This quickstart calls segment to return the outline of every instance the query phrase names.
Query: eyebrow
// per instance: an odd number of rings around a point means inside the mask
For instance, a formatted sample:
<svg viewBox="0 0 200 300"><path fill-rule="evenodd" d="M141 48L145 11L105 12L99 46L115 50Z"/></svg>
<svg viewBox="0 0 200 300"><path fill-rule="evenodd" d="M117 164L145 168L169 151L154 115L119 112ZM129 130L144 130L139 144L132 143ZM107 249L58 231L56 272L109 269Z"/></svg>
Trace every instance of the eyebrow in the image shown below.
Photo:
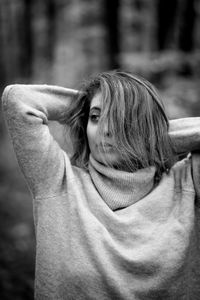
<svg viewBox="0 0 200 300"><path fill-rule="evenodd" d="M90 112L94 110L96 110L100 112L101 110L102 109L98 106L94 106L90 108Z"/></svg>

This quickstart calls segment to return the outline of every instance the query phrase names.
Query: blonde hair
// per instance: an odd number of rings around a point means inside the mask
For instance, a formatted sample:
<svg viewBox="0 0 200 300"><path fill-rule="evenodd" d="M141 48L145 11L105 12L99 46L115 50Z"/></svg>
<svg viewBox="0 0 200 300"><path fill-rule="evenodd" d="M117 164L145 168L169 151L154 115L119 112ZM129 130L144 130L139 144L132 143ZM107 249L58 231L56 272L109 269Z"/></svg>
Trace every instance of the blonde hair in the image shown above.
<svg viewBox="0 0 200 300"><path fill-rule="evenodd" d="M104 125L106 121L108 125L108 131L112 138L115 147L121 157L120 162L114 167L126 169L133 172L139 169L151 166L155 166L159 176L173 165L175 158L173 147L168 133L169 123L167 119L162 101L156 90L151 83L144 79L127 72L117 71L110 71L101 73L93 77L82 86L82 93L76 98L65 117L66 123L70 128L70 133L74 150L71 160L74 165L87 169L90 150L88 144L86 132L91 100L97 92L101 92L102 103L101 116L98 124L100 135L104 140Z"/></svg>

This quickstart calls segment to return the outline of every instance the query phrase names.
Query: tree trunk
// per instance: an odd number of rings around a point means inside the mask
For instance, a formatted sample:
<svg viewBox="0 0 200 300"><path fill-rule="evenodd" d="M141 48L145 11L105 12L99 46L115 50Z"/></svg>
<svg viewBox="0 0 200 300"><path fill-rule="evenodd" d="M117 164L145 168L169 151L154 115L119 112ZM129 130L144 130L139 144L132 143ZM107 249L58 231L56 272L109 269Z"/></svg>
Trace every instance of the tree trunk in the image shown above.
<svg viewBox="0 0 200 300"><path fill-rule="evenodd" d="M46 14L47 20L47 42L46 55L49 62L52 62L54 58L54 51L56 40L56 9L57 9L56 5L55 0L47 0L47 11L46 9L47 16Z"/></svg>
<svg viewBox="0 0 200 300"><path fill-rule="evenodd" d="M0 91L2 91L2 89L5 85L7 82L7 72L6 68L7 58L5 54L6 54L5 39L6 33L6 25L4 20L3 15L6 14L5 8L5 4L4 3L0 3L0 38L1 42L0 53Z"/></svg>
<svg viewBox="0 0 200 300"><path fill-rule="evenodd" d="M168 1L163 0L159 0L157 1L158 25L157 35L158 45L158 50L163 50L168 49L173 39L175 20L177 8L177 0L166 0Z"/></svg>
<svg viewBox="0 0 200 300"><path fill-rule="evenodd" d="M194 32L195 14L194 0L182 0L181 5L183 6L179 28L178 47L181 50L185 52L190 52L193 50L194 46L194 35L193 37Z"/></svg>
<svg viewBox="0 0 200 300"><path fill-rule="evenodd" d="M108 57L108 68L110 69L114 69L119 68L119 51L120 53L119 44L119 14L120 0L104 0L104 18L106 30L106 45Z"/></svg>
<svg viewBox="0 0 200 300"><path fill-rule="evenodd" d="M32 28L32 0L23 0L24 9L22 19L20 23L19 32L21 48L20 53L20 63L21 75L22 75L28 78L32 75L33 55L33 43L32 39L33 35Z"/></svg>

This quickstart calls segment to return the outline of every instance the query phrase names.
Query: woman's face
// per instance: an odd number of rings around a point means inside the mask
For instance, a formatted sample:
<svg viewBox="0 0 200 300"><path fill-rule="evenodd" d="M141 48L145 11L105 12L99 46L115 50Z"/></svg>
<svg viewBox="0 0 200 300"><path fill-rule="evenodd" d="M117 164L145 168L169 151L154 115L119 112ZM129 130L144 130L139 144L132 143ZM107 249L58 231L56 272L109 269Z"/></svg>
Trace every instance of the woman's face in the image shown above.
<svg viewBox="0 0 200 300"><path fill-rule="evenodd" d="M113 165L119 162L119 155L116 151L115 147L113 147L113 144L112 137L109 133L107 124L104 124L104 133L103 131L104 139L104 145L102 145L102 138L99 133L99 122L101 114L101 105L102 107L101 93L99 92L95 94L95 95L92 99L90 107L89 117L87 127L87 135L90 151L93 157L94 158L101 163L103 163L105 158L108 163Z"/></svg>

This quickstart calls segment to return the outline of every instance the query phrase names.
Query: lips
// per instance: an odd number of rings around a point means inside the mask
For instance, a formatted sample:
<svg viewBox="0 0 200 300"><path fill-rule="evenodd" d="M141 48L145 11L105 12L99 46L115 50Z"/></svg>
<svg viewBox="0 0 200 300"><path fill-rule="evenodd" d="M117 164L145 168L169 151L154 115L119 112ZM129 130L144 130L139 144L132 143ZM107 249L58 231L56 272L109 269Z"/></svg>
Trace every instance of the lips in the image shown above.
<svg viewBox="0 0 200 300"><path fill-rule="evenodd" d="M98 147L101 151L106 152L104 151L108 152L106 151L111 151L113 148L112 144L108 143L103 143L105 144L100 144Z"/></svg>
<svg viewBox="0 0 200 300"><path fill-rule="evenodd" d="M99 145L101 148L106 147L104 148L108 147L112 147L112 144L110 143L102 143Z"/></svg>

